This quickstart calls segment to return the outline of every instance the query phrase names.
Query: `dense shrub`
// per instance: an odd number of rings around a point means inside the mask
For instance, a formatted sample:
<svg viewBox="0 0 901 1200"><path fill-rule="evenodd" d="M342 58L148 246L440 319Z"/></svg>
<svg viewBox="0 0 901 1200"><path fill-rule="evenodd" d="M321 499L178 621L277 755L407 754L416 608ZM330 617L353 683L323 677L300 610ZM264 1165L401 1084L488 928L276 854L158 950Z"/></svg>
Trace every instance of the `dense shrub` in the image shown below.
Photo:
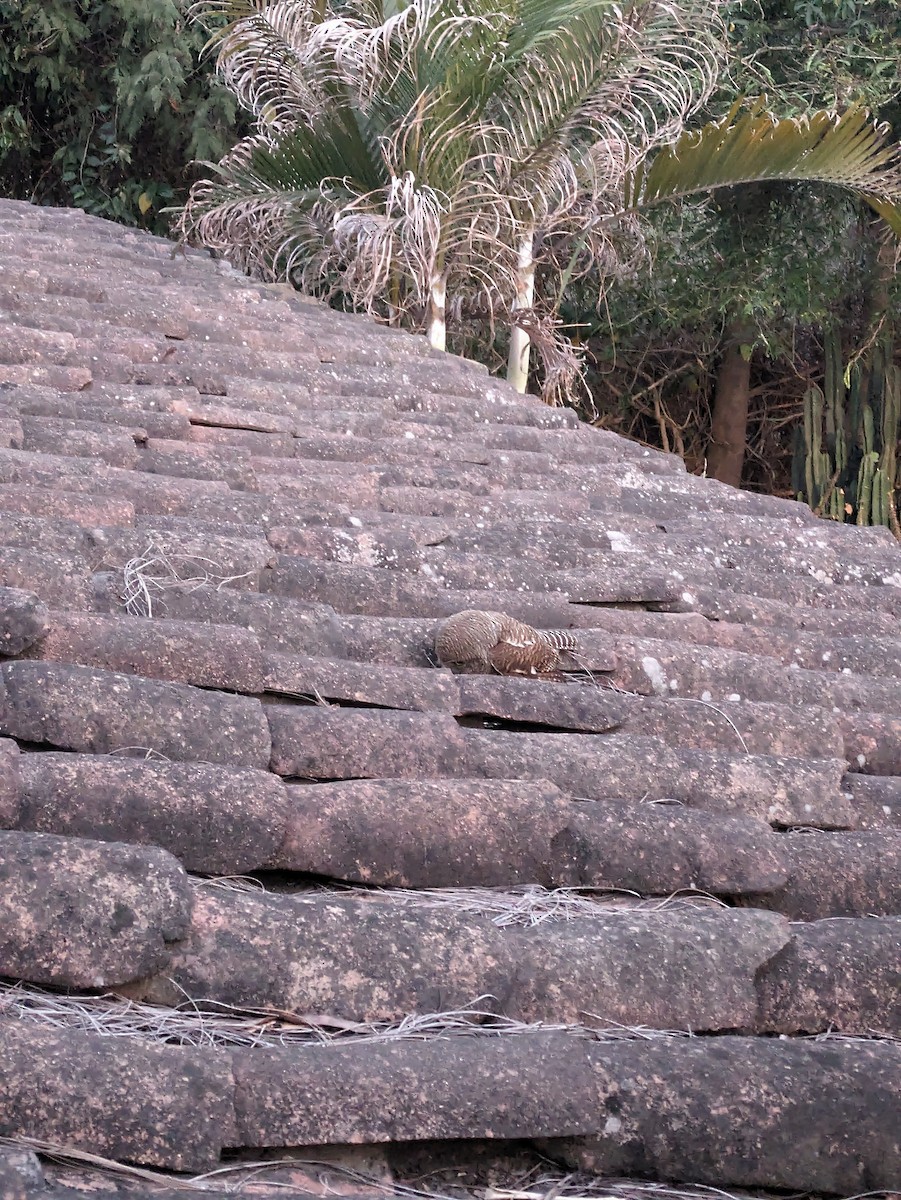
<svg viewBox="0 0 901 1200"><path fill-rule="evenodd" d="M187 22L177 0L0 0L0 193L45 204L72 205L118 221L164 231L169 223L160 210L181 200L193 176L188 165L194 159L217 160L240 134L233 97L213 80L212 62L198 58L207 34Z"/></svg>

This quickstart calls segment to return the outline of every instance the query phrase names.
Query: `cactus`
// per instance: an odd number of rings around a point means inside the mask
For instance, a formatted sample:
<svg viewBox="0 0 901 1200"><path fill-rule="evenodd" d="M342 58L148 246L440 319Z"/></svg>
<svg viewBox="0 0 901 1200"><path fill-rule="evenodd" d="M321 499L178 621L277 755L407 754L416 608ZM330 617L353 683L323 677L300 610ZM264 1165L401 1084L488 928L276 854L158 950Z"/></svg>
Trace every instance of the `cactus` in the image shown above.
<svg viewBox="0 0 901 1200"><path fill-rule="evenodd" d="M823 389L813 386L804 393L801 423L796 427L792 479L793 492L820 514L839 521L847 520L849 511L857 524L886 524L901 538L898 502L901 495L901 466L897 457L901 432L901 369L893 361L891 339L885 338L872 347L865 366L858 362L843 369L840 341L834 332L826 336Z"/></svg>
<svg viewBox="0 0 901 1200"><path fill-rule="evenodd" d="M805 392L803 404L803 425L800 438L796 440L795 464L803 461L803 485L798 472L793 471L793 483L798 499L805 500L816 510L838 519L844 508L844 492L836 484L838 474L831 454L824 449L823 440L824 415L826 424L826 445L835 448L839 445L844 446L844 434L839 437L835 421L836 414L841 415L841 409L834 404L827 404L823 391L814 385Z"/></svg>
<svg viewBox="0 0 901 1200"><path fill-rule="evenodd" d="M899 528L899 517L901 513L901 469L898 462L898 447L901 442L901 368L891 362L884 370L882 447L880 459L880 468L885 478L885 515L883 523L888 525L897 536L901 536Z"/></svg>
<svg viewBox="0 0 901 1200"><path fill-rule="evenodd" d="M833 336L826 339L825 358L824 394L826 405L826 429L827 447L832 457L835 471L841 476L847 465L847 446L845 426L846 390L842 368L841 344L838 338Z"/></svg>

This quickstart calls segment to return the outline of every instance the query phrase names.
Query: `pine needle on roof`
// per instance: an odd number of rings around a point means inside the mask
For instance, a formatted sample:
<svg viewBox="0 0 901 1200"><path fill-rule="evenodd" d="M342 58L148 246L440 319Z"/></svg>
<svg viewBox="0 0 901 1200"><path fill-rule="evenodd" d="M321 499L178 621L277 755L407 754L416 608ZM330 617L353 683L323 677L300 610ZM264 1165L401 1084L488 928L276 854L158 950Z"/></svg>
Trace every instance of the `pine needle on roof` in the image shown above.
<svg viewBox="0 0 901 1200"><path fill-rule="evenodd" d="M121 601L129 615L150 618L154 615L154 595L174 588L190 592L202 587L215 585L216 590L252 573L248 572L230 576L217 574L212 570L216 565L214 561L200 556L175 554L164 551L155 541L151 540L143 553L128 560L122 569L124 588Z"/></svg>
<svg viewBox="0 0 901 1200"><path fill-rule="evenodd" d="M725 909L731 907L719 898L703 891L683 889L664 896L644 896L637 892L623 889L596 889L580 887L547 888L531 884L508 888L474 887L423 889L385 888L338 882L330 885L313 883L287 892L293 902L316 902L325 897L339 897L386 904L398 903L422 907L443 908L488 918L499 927L524 926L533 927L546 922L603 917L621 913L659 913L712 908ZM250 876L192 877L194 887L240 891L271 892L263 881Z"/></svg>
<svg viewBox="0 0 901 1200"><path fill-rule="evenodd" d="M603 917L618 913L659 912L710 906L721 908L729 907L719 899L703 892L677 892L665 897L642 897L639 893L623 890L599 890L570 887L547 889L537 885L528 885L507 890L487 888L456 888L412 890L392 889L388 894L414 904L449 908L490 918L498 927L517 926L535 926L548 921Z"/></svg>
<svg viewBox="0 0 901 1200"><path fill-rule="evenodd" d="M684 1031L665 1031L611 1024L589 1027L584 1025L525 1022L502 1016L483 1006L492 997L480 996L462 1008L434 1013L410 1014L395 1022L357 1022L329 1014L303 1014L263 1008L239 1009L220 1002L189 999L176 1007L142 1003L112 994L92 995L63 994L22 983L0 983L0 1016L58 1029L73 1029L104 1037L137 1039L170 1045L213 1048L240 1047L244 1048L343 1043L386 1043L407 1040L429 1040L463 1036L494 1037L556 1031L597 1041L643 1040L684 1036Z"/></svg>

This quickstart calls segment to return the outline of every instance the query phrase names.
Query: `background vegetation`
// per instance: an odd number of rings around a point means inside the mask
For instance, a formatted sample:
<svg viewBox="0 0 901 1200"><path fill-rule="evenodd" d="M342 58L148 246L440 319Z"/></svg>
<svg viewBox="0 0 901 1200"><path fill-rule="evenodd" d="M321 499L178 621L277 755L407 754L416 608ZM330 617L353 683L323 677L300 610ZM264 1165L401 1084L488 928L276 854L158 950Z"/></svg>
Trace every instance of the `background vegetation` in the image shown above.
<svg viewBox="0 0 901 1200"><path fill-rule="evenodd" d="M898 530L897 447L899 433L896 327L899 298L893 255L872 212L843 192L768 181L744 192L716 194L704 207L659 210L647 226L649 256L611 290L590 270L565 288L559 316L586 356L588 392L582 405L585 418L684 456L690 470L710 470L712 411L727 374L747 375L747 451L737 465L744 487L803 497L832 518L881 522ZM164 232L169 224L161 209L185 200L195 159L215 161L250 131L230 92L215 82L211 61L198 59L207 34L186 21L178 0L0 0L0 193L43 203L76 205L98 215ZM901 136L901 0L738 0L728 9L732 64L694 123L720 117L738 96L766 93L768 105L779 115L864 101Z"/></svg>
<svg viewBox="0 0 901 1200"><path fill-rule="evenodd" d="M592 311L590 288L570 294L568 319L581 325L589 353L591 398L585 414L597 423L683 455L691 471L709 470L712 413L731 355L743 358L749 411L741 476L743 487L801 497L836 519L879 520L899 533L896 449L901 429L882 368L895 362L899 283L886 229L865 205L838 190L775 182L721 195L703 208L663 213L653 219L653 268L611 294L602 310ZM862 101L891 124L895 141L901 139L901 7L897 0L746 0L733 7L730 31L735 58L709 108L715 114L741 94L766 91L769 106L781 114ZM810 404L814 392L832 388L836 361L843 398L850 400L853 375L873 401L868 411ZM866 480L857 498L857 477L876 453L888 487L894 486L894 504L872 507Z"/></svg>
<svg viewBox="0 0 901 1200"><path fill-rule="evenodd" d="M183 199L193 175L188 165L195 159L218 159L242 131L235 100L213 77L210 62L197 62L207 35L187 22L177 0L0 0L0 194L44 204L74 206L103 217L165 233L170 222L160 210Z"/></svg>

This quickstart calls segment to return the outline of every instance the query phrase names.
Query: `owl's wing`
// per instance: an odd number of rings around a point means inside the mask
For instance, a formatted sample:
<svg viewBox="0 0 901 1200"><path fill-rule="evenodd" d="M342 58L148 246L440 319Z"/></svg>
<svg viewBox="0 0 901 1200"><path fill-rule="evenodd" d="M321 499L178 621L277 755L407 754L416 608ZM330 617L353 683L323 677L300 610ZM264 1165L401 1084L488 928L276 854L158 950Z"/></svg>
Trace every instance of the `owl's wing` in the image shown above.
<svg viewBox="0 0 901 1200"><path fill-rule="evenodd" d="M494 670L503 675L518 675L539 676L543 678L560 678L559 659L557 651L536 636L532 638L515 636L507 638L503 636L488 653L488 659Z"/></svg>

